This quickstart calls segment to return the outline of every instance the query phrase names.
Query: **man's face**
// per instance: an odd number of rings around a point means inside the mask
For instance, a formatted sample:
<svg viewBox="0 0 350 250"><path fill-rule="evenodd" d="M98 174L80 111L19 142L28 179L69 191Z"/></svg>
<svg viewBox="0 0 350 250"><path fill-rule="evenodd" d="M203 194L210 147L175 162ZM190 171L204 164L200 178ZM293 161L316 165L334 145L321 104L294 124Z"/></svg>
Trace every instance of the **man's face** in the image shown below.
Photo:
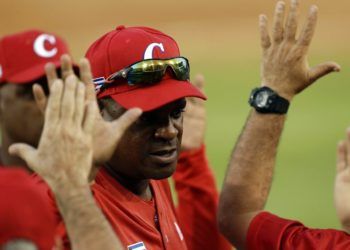
<svg viewBox="0 0 350 250"><path fill-rule="evenodd" d="M6 133L12 140L17 141L25 142L35 146L38 144L43 126L43 116L36 104L32 92L32 84L13 84L7 83L0 87L0 121L3 128L3 133ZM45 81L41 85L46 84Z"/></svg>
<svg viewBox="0 0 350 250"><path fill-rule="evenodd" d="M137 180L148 179L163 179L169 177L174 173L180 151L183 128L183 113L186 103L186 99L180 99L155 110L154 111L146 112L127 130L121 139L113 156L109 163L117 174L128 178ZM126 110L111 99L102 100L103 107L102 112L105 119L110 120L118 119Z"/></svg>

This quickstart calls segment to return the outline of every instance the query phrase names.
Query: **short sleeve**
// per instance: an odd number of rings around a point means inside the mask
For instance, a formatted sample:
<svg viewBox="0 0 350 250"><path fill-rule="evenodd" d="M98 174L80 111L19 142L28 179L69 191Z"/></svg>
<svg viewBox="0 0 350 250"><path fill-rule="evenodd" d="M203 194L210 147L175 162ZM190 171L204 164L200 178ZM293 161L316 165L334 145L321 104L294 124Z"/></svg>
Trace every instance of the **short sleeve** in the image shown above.
<svg viewBox="0 0 350 250"><path fill-rule="evenodd" d="M262 212L254 217L249 227L247 237L247 249L272 250L279 249L290 250L294 249L303 250L311 250L315 249L319 250L326 249L350 249L350 236L346 233L342 231L331 229L313 229L305 227L301 222L284 219L272 214L266 212Z"/></svg>

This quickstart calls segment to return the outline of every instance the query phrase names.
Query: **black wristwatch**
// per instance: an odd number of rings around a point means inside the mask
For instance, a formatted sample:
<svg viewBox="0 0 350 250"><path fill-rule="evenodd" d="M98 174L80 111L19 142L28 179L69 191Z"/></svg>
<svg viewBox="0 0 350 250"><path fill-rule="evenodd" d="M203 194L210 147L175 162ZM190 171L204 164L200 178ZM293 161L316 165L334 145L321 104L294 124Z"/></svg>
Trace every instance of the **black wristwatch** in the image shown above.
<svg viewBox="0 0 350 250"><path fill-rule="evenodd" d="M274 91L271 88L267 87L260 87L252 90L249 100L249 102L250 106L254 107L256 111L260 113L273 114L286 114L288 110L289 105L289 101L286 99L280 96Z"/></svg>

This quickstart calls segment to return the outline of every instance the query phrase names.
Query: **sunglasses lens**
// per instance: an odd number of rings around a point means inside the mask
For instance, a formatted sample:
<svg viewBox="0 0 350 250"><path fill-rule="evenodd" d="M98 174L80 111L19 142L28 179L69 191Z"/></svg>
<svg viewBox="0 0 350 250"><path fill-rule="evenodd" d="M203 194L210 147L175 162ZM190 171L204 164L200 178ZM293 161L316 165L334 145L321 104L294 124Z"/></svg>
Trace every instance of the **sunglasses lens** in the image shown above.
<svg viewBox="0 0 350 250"><path fill-rule="evenodd" d="M188 80L189 78L189 65L188 61L184 58L176 58L168 60L168 64L173 70L178 80Z"/></svg>
<svg viewBox="0 0 350 250"><path fill-rule="evenodd" d="M127 78L128 82L128 84L138 84L140 83L145 84L149 84L153 83L158 82L162 79L163 75L163 71L144 72L138 72L130 71Z"/></svg>
<svg viewBox="0 0 350 250"><path fill-rule="evenodd" d="M155 72L164 70L165 65L166 66L163 61L157 60L147 60L149 61L145 61L137 63L131 66L132 71L135 73L140 73Z"/></svg>

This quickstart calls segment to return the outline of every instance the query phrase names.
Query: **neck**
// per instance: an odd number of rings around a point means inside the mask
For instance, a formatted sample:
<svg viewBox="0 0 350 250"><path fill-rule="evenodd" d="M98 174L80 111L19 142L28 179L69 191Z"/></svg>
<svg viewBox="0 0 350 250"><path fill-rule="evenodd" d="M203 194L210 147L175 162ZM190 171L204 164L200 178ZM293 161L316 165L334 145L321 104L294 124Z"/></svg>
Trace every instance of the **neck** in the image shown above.
<svg viewBox="0 0 350 250"><path fill-rule="evenodd" d="M25 162L26 161L24 161L18 157L12 156L8 153L8 149L11 144L18 142L12 138L3 130L2 131L1 139L0 156L1 156L0 163L4 166L10 166L10 167L14 166L21 167L25 169L30 171L30 170Z"/></svg>
<svg viewBox="0 0 350 250"><path fill-rule="evenodd" d="M108 173L124 187L139 197L144 200L151 200L153 196L151 190L148 179L139 180L135 179L131 179L131 178L121 174L116 171L112 166L107 163L104 166Z"/></svg>

